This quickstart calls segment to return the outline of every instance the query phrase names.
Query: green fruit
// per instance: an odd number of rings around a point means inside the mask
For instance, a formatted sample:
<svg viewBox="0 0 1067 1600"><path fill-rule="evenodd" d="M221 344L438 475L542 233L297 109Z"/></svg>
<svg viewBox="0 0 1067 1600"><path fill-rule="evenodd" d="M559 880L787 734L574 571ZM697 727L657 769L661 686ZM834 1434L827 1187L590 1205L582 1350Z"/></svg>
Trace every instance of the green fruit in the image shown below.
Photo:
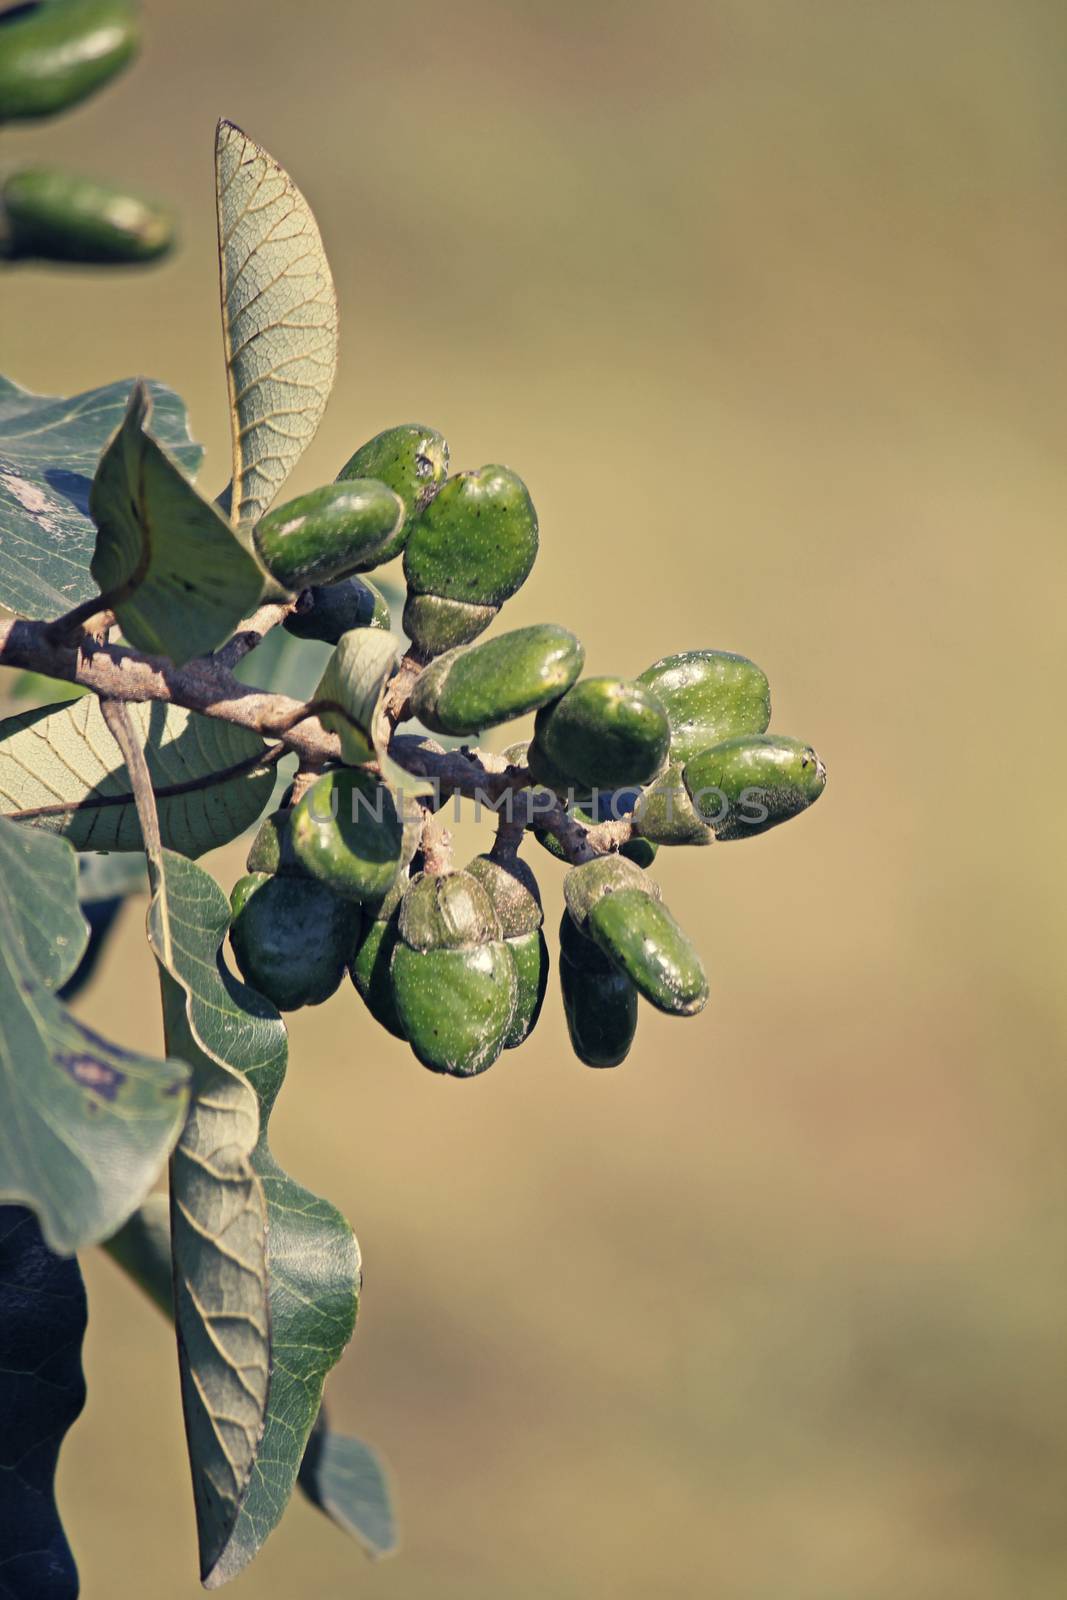
<svg viewBox="0 0 1067 1600"><path fill-rule="evenodd" d="M561 627L545 624L518 629L476 646L451 650L428 666L416 681L411 698L412 711L428 728L450 735L473 734L533 711L560 697L575 681L583 665L584 651L576 637Z"/></svg>
<svg viewBox="0 0 1067 1600"><path fill-rule="evenodd" d="M250 847L246 861L246 871L250 874L266 874L287 876L302 875L304 871L293 850L291 836L291 807L284 805L264 819Z"/></svg>
<svg viewBox="0 0 1067 1600"><path fill-rule="evenodd" d="M565 877L563 887L567 909L577 928L584 933L591 911L603 896L624 890L633 890L658 900L661 895L660 886L651 879L634 863L618 855L610 854L600 856L572 868Z"/></svg>
<svg viewBox="0 0 1067 1600"><path fill-rule="evenodd" d="M817 800L825 788L826 768L812 747L797 740L779 736L764 735L730 739L698 754L685 766L684 781L695 808L713 830L718 840L725 841L755 836L801 813Z"/></svg>
<svg viewBox="0 0 1067 1600"><path fill-rule="evenodd" d="M407 882L399 880L367 925L349 967L351 979L374 1019L396 1038L405 1039L406 1035L397 1011L390 968L391 960L399 935L399 905Z"/></svg>
<svg viewBox="0 0 1067 1600"><path fill-rule="evenodd" d="M366 578L351 577L328 585L312 587L307 593L310 598L304 608L291 612L284 620L283 627L294 636L336 645L344 633L359 628L391 630L391 618L388 605L380 591Z"/></svg>
<svg viewBox="0 0 1067 1600"><path fill-rule="evenodd" d="M527 864L516 857L506 863L482 854L469 863L466 871L481 883L496 911L504 938L514 962L517 981L517 994L515 1010L505 1041L505 1048L514 1048L523 1042L532 1031L540 1014L547 984L549 965L548 948L542 931L543 913L536 879Z"/></svg>
<svg viewBox="0 0 1067 1600"><path fill-rule="evenodd" d="M488 629L499 609L494 606L468 604L432 596L409 593L402 614L403 630L421 652L429 657L471 641Z"/></svg>
<svg viewBox="0 0 1067 1600"><path fill-rule="evenodd" d="M14 5L0 14L0 122L14 119L47 117L74 106L98 90L129 63L139 46L137 8L128 0L46 0L42 3Z"/></svg>
<svg viewBox="0 0 1067 1600"><path fill-rule="evenodd" d="M637 797L633 815L634 826L645 839L666 845L707 845L712 841L713 834L694 807L684 783L682 764L674 763Z"/></svg>
<svg viewBox="0 0 1067 1600"><path fill-rule="evenodd" d="M500 1055L514 1018L518 984L513 957L500 933L500 922L482 885L467 872L454 872L435 876L425 874L414 880L400 904L399 938L392 957L391 974L399 1021L417 1058L431 1070L469 1077L487 1069Z"/></svg>
<svg viewBox="0 0 1067 1600"><path fill-rule="evenodd" d="M708 999L707 980L697 952L666 907L655 898L630 888L603 895L588 912L587 932L609 959L624 971L636 989L658 1009L674 1015L692 1015L702 1010Z"/></svg>
<svg viewBox="0 0 1067 1600"><path fill-rule="evenodd" d="M432 654L470 640L484 630L496 609L520 587L531 570L538 548L537 517L524 483L507 468L492 465L449 478L415 520L404 551L404 570L409 589L409 602L405 609L405 629L419 648Z"/></svg>
<svg viewBox="0 0 1067 1600"><path fill-rule="evenodd" d="M303 870L346 899L374 904L384 899L413 854L418 838L418 820L415 807L402 813L392 792L367 773L351 768L336 768L320 776L292 810L291 835L293 853Z"/></svg>
<svg viewBox="0 0 1067 1600"><path fill-rule="evenodd" d="M241 974L248 983L284 1012L324 1002L336 991L360 933L361 915L358 908L340 899L324 885L306 878L271 876L255 872L238 881L231 895L231 944Z"/></svg>
<svg viewBox="0 0 1067 1600"><path fill-rule="evenodd" d="M700 650L678 653L661 659L640 675L638 681L652 689L667 712L671 730L671 760L682 763L712 745L743 734L764 734L771 718L770 688L764 672L746 657L722 651Z"/></svg>
<svg viewBox="0 0 1067 1600"><path fill-rule="evenodd" d="M618 1066L628 1053L636 1031L638 1009L636 992L628 977L611 963L590 939L578 932L566 911L560 925L560 982L566 1022L573 1049L583 1064L600 1068Z"/></svg>
<svg viewBox="0 0 1067 1600"><path fill-rule="evenodd" d="M434 496L446 477L449 463L449 449L444 437L435 430L418 425L402 425L381 432L357 450L338 474L337 482L358 478L372 478L381 481L397 493L405 507L405 517L400 527L379 555L378 562L382 564L399 554L406 542L416 518Z"/></svg>
<svg viewBox="0 0 1067 1600"><path fill-rule="evenodd" d="M557 770L590 787L614 788L648 782L661 768L667 756L670 740L668 716L652 692L641 684L610 677L595 677L581 680L558 701L539 712L535 725L535 743Z"/></svg>
<svg viewBox="0 0 1067 1600"><path fill-rule="evenodd" d="M374 480L362 479L321 487L268 512L255 526L253 537L258 554L273 578L284 588L294 592L307 586L330 584L376 564L378 556L403 520L404 508L398 496L384 484Z"/></svg>
<svg viewBox="0 0 1067 1600"><path fill-rule="evenodd" d="M118 187L55 169L26 169L8 177L0 194L0 254L16 260L32 258L103 265L141 264L166 254L175 240L175 224L171 211Z"/></svg>

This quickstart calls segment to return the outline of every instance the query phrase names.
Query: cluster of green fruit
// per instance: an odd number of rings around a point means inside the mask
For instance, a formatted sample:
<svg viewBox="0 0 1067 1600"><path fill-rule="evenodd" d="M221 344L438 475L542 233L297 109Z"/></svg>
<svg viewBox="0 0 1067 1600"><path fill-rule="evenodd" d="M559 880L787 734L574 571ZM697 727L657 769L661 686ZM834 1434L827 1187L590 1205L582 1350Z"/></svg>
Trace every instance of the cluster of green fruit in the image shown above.
<svg viewBox="0 0 1067 1600"><path fill-rule="evenodd" d="M515 779L508 802L526 797L522 820L549 853L570 862L560 936L560 977L566 1018L576 1055L592 1066L616 1065L634 1039L639 994L668 1015L693 1015L707 1003L707 982L699 957L646 873L660 845L701 844L756 835L806 810L823 790L826 769L808 744L769 734L770 698L766 676L750 660L721 651L693 650L657 662L635 680L580 676L585 653L575 636L554 624L526 627L474 644L531 570L538 546L537 518L522 480L498 465L448 477L448 445L435 431L411 425L385 431L356 452L336 481L269 512L252 531L258 554L283 593L301 597L284 624L295 635L336 644L354 628L389 627L388 606L363 573L402 553L408 591L403 620L418 670L403 712L436 734L465 737L536 711L533 739L505 752ZM337 989L347 971L374 1017L431 1069L465 1077L478 1073L529 1035L542 1008L549 967L539 886L516 850L523 827L501 828L492 849L459 872L423 857L424 825L443 797L406 797L364 766L330 767L263 823L232 896L231 944L244 978L285 1010L322 1002ZM571 822L622 822L602 854L574 840ZM538 798L557 819L538 828ZM392 749L403 763L403 738Z"/></svg>
<svg viewBox="0 0 1067 1600"><path fill-rule="evenodd" d="M49 118L72 108L108 84L136 55L141 34L134 0L35 0L0 11L0 123ZM174 240L174 221L170 210L118 186L57 168L34 166L7 174L0 189L0 258L20 260L31 258L107 265L148 262L168 252Z"/></svg>

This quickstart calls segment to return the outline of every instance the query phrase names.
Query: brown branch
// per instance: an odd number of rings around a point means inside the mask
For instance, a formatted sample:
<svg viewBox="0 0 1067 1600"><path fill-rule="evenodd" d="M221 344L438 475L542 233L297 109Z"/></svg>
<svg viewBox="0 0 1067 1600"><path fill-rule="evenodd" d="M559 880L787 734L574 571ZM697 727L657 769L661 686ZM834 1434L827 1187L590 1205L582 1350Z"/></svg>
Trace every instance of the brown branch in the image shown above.
<svg viewBox="0 0 1067 1600"><path fill-rule="evenodd" d="M221 668L232 671L244 657L260 644L266 635L296 609L296 601L265 604L243 623L241 627L210 659Z"/></svg>
<svg viewBox="0 0 1067 1600"><path fill-rule="evenodd" d="M105 699L101 701L101 713L121 752L129 774L150 871L154 874L162 855L162 848L155 794L143 749L133 727L126 704L120 701Z"/></svg>

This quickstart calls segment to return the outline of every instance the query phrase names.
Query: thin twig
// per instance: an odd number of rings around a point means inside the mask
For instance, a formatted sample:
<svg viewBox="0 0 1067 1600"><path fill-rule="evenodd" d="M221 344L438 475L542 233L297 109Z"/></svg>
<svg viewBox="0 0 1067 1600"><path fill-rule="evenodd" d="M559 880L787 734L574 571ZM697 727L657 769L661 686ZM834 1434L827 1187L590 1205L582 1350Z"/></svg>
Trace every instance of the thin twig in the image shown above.
<svg viewBox="0 0 1067 1600"><path fill-rule="evenodd" d="M278 603L269 603L262 606L244 622L231 639L214 653L211 660L223 669L232 671L248 654L260 644L266 635L296 609L296 601Z"/></svg>
<svg viewBox="0 0 1067 1600"><path fill-rule="evenodd" d="M157 865L161 860L162 846L155 795L143 749L133 727L126 704L115 700L103 699L101 703L101 713L121 752L128 770L150 870L154 873Z"/></svg>

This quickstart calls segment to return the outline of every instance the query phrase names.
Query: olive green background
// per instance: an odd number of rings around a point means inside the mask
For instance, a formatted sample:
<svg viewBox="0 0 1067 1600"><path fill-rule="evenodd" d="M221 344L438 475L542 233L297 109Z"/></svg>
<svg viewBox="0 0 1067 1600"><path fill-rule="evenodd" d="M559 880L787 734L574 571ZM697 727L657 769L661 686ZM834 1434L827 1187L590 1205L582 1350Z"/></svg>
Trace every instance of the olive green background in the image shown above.
<svg viewBox="0 0 1067 1600"><path fill-rule="evenodd" d="M503 460L525 476L541 515L543 556L501 622L559 621L583 636L591 672L636 673L661 653L707 644L750 653L771 675L776 729L814 741L831 774L818 808L767 839L660 857L665 897L703 949L714 993L704 1016L684 1023L644 1012L632 1058L617 1072L586 1071L567 1054L555 976L535 1040L473 1083L436 1079L368 1020L353 992L292 1022L293 1064L277 1120L277 1153L351 1216L365 1252L366 1290L356 1341L329 1387L333 1415L386 1453L397 1488L404 1551L375 1569L310 1509L297 1504L236 1592L244 1596L432 1600L691 1600L1051 1600L1067 1590L1067 1182L1064 1175L1063 792L1067 12L1058 0L457 0L456 5L149 0L144 59L113 91L50 128L9 134L7 160L38 155L133 179L180 205L182 253L158 272L108 276L23 269L4 280L4 368L28 387L62 393L144 371L181 389L209 452L206 485L225 482L228 452L215 280L210 158L215 117L229 115L288 164L316 208L334 265L342 309L342 367L325 424L292 487L329 480L359 441L389 423L419 419L447 432L457 467ZM198 1593L171 1334L107 1261L91 1259L90 1402L62 1455L61 1490L88 1600ZM158 1041L152 965L134 909L83 1014L141 1046ZM558 917L560 868L538 854L552 923ZM216 863L228 888L240 865L236 847Z"/></svg>

